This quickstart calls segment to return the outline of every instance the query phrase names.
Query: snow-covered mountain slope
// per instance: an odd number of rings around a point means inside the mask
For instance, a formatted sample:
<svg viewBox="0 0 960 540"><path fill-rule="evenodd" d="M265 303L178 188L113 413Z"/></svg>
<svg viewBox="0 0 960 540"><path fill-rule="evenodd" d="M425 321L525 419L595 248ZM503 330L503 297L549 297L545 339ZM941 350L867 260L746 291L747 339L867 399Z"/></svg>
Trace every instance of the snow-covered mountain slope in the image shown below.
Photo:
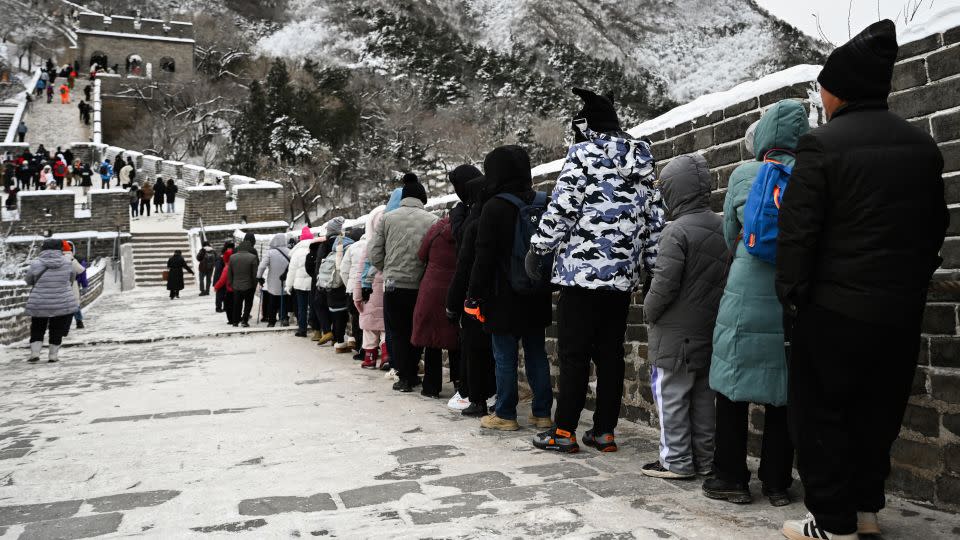
<svg viewBox="0 0 960 540"><path fill-rule="evenodd" d="M463 39L500 52L509 52L516 45L535 47L546 41L571 44L588 57L618 61L629 75L650 72L667 83L669 98L682 103L706 93L716 91L801 63L817 63L823 60L824 46L759 8L752 0L420 0L368 0L360 2L340 0L292 0L287 4L291 21L273 35L261 40L259 50L270 55L301 57L331 56L349 64L360 46L350 28L350 9L359 6L415 15L449 27Z"/></svg>

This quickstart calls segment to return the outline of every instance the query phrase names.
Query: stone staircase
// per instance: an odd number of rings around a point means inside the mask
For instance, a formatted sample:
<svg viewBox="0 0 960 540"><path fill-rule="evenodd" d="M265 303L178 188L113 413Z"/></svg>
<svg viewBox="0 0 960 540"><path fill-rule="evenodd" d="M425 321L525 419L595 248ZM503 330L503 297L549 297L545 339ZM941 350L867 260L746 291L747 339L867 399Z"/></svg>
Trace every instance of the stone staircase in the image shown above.
<svg viewBox="0 0 960 540"><path fill-rule="evenodd" d="M133 256L137 287L165 286L166 284L162 277L163 272L167 267L167 261L177 249L181 250L184 258L187 262L188 266L196 272L196 267L186 232L155 232L151 233L134 233L132 240ZM185 272L184 281L186 289L196 285L195 277Z"/></svg>
<svg viewBox="0 0 960 540"><path fill-rule="evenodd" d="M16 128L12 124L16 108L0 107L0 142L2 142L7 136L10 130Z"/></svg>

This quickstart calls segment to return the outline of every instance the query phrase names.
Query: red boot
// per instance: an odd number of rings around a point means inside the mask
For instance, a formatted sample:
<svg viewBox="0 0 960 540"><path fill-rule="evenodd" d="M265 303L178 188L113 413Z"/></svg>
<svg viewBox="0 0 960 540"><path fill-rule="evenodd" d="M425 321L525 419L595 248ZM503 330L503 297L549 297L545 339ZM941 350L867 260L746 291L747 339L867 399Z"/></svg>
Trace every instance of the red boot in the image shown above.
<svg viewBox="0 0 960 540"><path fill-rule="evenodd" d="M367 349L363 351L365 352L364 359L360 367L364 369L377 369L377 353L376 349Z"/></svg>
<svg viewBox="0 0 960 540"><path fill-rule="evenodd" d="M387 343L382 343L380 349L381 354L380 357L380 365L379 369L382 371L389 371L391 368L390 363L390 359L386 344Z"/></svg>

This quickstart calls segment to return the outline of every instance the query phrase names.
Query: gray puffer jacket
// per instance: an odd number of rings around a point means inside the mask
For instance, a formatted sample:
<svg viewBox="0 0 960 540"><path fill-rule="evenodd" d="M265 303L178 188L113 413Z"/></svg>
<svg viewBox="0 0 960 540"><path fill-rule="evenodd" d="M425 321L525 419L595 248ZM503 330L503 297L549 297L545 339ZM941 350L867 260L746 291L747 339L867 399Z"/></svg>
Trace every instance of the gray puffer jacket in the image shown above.
<svg viewBox="0 0 960 540"><path fill-rule="evenodd" d="M649 356L653 365L674 371L698 370L708 366L711 358L713 331L728 269L729 256L723 236L721 217L710 209L711 175L706 161L699 153L676 157L661 172L661 191L670 222L663 231L651 288L644 301L644 312L649 325Z"/></svg>
<svg viewBox="0 0 960 540"><path fill-rule="evenodd" d="M423 238L429 229L439 218L424 209L424 204L418 199L409 197L402 200L398 209L384 214L381 226L376 229L368 246L368 257L374 267L383 272L385 285L392 283L397 288L418 289L426 266L417 256Z"/></svg>
<svg viewBox="0 0 960 540"><path fill-rule="evenodd" d="M264 289L273 296L281 296L284 285L281 281L280 277L286 272L290 263L290 253L287 247L286 235L283 233L277 233L270 241L269 248L259 265L257 273L257 278L263 278L266 273L265 285Z"/></svg>
<svg viewBox="0 0 960 540"><path fill-rule="evenodd" d="M72 287L76 277L72 262L65 258L62 251L49 249L42 251L38 259L32 262L26 275L25 282L33 287L26 305L25 314L32 317L54 317L73 314L79 309L79 304Z"/></svg>

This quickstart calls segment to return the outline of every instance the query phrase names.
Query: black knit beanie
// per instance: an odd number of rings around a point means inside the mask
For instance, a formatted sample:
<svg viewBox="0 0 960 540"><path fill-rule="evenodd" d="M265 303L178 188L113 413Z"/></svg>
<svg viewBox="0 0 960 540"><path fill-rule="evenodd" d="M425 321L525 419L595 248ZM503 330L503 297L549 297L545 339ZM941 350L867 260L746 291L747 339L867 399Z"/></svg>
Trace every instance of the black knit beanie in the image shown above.
<svg viewBox="0 0 960 540"><path fill-rule="evenodd" d="M888 18L871 25L845 44L837 48L831 53L818 77L818 81L824 88L837 97L846 101L886 98L890 92L894 65L898 52L898 48L895 25Z"/></svg>
<svg viewBox="0 0 960 540"><path fill-rule="evenodd" d="M586 119L589 129L600 133L620 130L620 122L615 109L613 95L601 96L590 90L575 88L571 91L583 100L584 105L575 115L573 120ZM574 124L574 133L578 131Z"/></svg>
<svg viewBox="0 0 960 540"><path fill-rule="evenodd" d="M55 250L62 251L63 247L63 241L58 239L50 238L44 240L42 244L41 250Z"/></svg>
<svg viewBox="0 0 960 540"><path fill-rule="evenodd" d="M413 173L406 173L403 177L403 185L401 199L410 198L410 197L420 199L425 205L427 202L427 196L424 186L419 181L417 176Z"/></svg>

